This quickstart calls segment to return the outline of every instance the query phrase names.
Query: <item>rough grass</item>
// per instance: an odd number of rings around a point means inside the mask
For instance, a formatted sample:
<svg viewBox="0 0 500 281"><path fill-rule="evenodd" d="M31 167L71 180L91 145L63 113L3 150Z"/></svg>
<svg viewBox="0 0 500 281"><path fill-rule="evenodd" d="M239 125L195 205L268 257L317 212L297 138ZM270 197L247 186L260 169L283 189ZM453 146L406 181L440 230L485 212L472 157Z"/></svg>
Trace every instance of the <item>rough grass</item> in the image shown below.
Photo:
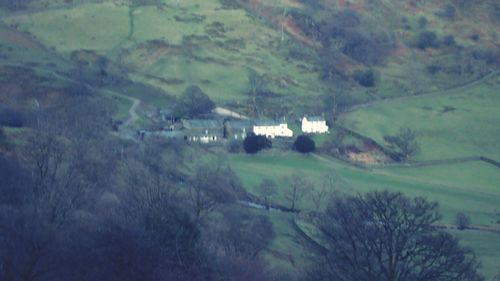
<svg viewBox="0 0 500 281"><path fill-rule="evenodd" d="M449 231L454 235L458 237L463 245L468 246L473 248L478 256L482 264L481 272L486 276L487 280L493 280L493 277L500 275L500 257L498 253L500 253L500 233L487 232L472 230L467 230L465 231Z"/></svg>
<svg viewBox="0 0 500 281"><path fill-rule="evenodd" d="M323 173L334 170L344 183L344 191L352 194L385 189L402 192L409 196L423 196L438 202L443 216L442 223L453 225L456 212L463 212L470 216L473 224L491 227L499 227L497 222L500 218L500 191L497 185L500 180L500 174L496 167L480 162L413 168L382 168L371 170L360 169L348 166L333 159L325 159L321 160L309 155L302 155L294 153L285 153L272 150L254 155L237 154L228 156L228 161L239 176L250 193L258 194L257 187L262 179L269 178L276 180L278 184L278 191L272 200L276 203L287 205L284 195L288 187L283 177L291 175L300 171L319 187ZM451 231L463 239L463 244L473 247L484 265L482 271L488 278L492 277L498 267L498 234L487 232L475 232L471 231L461 232ZM274 216L273 221L278 234L271 248L278 249L284 252L295 252L300 245L296 241L290 239L290 230L285 215ZM311 209L315 207L308 197L300 204L301 208ZM276 263L286 267L286 261L272 259ZM301 256L300 253L293 256Z"/></svg>
<svg viewBox="0 0 500 281"><path fill-rule="evenodd" d="M474 224L494 226L499 218L497 214L499 208L500 194L496 185L499 179L497 167L492 169L489 165L475 162L463 164L436 166L427 168L383 168L370 171L351 167L329 159L320 160L308 155L301 155L294 153L282 153L275 151L271 151L253 155L230 155L229 161L244 183L247 189L254 194L258 194L257 187L262 179L269 178L276 180L278 184L278 191L273 200L278 203L286 206L290 205L285 196L288 186L284 178L300 171L315 184L317 189L321 184L323 175L333 170L340 176L343 190L350 193L364 192L385 189L402 192L409 196L423 196L429 199L439 201L444 223L453 224L454 218L457 212L464 212L470 215ZM299 204L300 208L313 209L314 205L308 197ZM459 174L459 178L446 178Z"/></svg>
<svg viewBox="0 0 500 281"><path fill-rule="evenodd" d="M500 82L498 78L465 90L440 96L424 97L417 97L394 101L387 101L352 112L342 117L341 122L344 126L374 139L383 145L383 136L397 133L400 127L408 127L416 131L417 139L421 146L421 152L415 156L415 160L431 160L473 156L486 156L500 161L500 131L497 126L500 122L500 115L497 110L500 103Z"/></svg>
<svg viewBox="0 0 500 281"><path fill-rule="evenodd" d="M149 83L169 93L178 94L191 84L197 84L217 102L232 100L246 100L248 88L247 67L255 68L261 74L266 74L269 89L282 95L318 95L325 91L315 71L304 71L304 67L311 69L308 62L300 62L303 66L298 67L296 62L286 60L288 39L282 42L280 33L257 19L250 16L242 9L222 9L218 0L204 1L196 0L174 5L169 1L161 8L154 6L145 6L134 8L111 2L83 4L25 14L14 15L4 19L7 23L31 34L45 45L67 55L73 51L81 49L94 50L124 64L131 73L130 77L137 81ZM153 40L163 42L181 51L174 53L156 48L149 52L140 47Z"/></svg>
<svg viewBox="0 0 500 281"><path fill-rule="evenodd" d="M50 48L54 48L59 52L68 53L74 50L83 49L90 49L102 52L109 50L127 36L129 28L128 19L128 7L111 3L102 3L100 4L89 4L79 5L74 8L48 10L36 13L10 17L4 21L12 25L18 25L19 29L28 31L45 45Z"/></svg>

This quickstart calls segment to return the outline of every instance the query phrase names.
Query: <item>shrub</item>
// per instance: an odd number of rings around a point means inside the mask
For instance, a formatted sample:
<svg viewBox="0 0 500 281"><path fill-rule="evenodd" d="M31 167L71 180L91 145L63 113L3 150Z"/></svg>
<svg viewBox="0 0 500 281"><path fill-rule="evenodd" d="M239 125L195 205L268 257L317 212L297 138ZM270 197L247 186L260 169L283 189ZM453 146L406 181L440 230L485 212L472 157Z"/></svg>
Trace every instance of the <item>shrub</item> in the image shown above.
<svg viewBox="0 0 500 281"><path fill-rule="evenodd" d="M474 33L470 35L470 39L476 42L480 40L480 35L476 33Z"/></svg>
<svg viewBox="0 0 500 281"><path fill-rule="evenodd" d="M335 22L337 26L350 28L359 26L361 24L361 20L358 13L355 11L351 9L347 9L338 13L335 18Z"/></svg>
<svg viewBox="0 0 500 281"><path fill-rule="evenodd" d="M449 4L445 6L443 10L436 13L437 16L453 21L456 17L456 9L453 5Z"/></svg>
<svg viewBox="0 0 500 281"><path fill-rule="evenodd" d="M240 8L240 5L238 1L236 0L219 0L220 3L224 9L236 9Z"/></svg>
<svg viewBox="0 0 500 281"><path fill-rule="evenodd" d="M309 136L305 135L302 135L298 136L294 143L294 149L301 153L307 153L315 151L315 143Z"/></svg>
<svg viewBox="0 0 500 281"><path fill-rule="evenodd" d="M264 136L258 135L256 135L252 133L247 136L243 142L243 146L245 151L250 154L256 153L263 149L267 149L272 147L272 142Z"/></svg>
<svg viewBox="0 0 500 281"><path fill-rule="evenodd" d="M448 35L443 38L443 44L446 46L455 46L456 44L454 36L450 35Z"/></svg>
<svg viewBox="0 0 500 281"><path fill-rule="evenodd" d="M428 65L426 68L429 73L433 75L438 73L439 72L443 70L443 67L437 64L430 64L432 65Z"/></svg>
<svg viewBox="0 0 500 281"><path fill-rule="evenodd" d="M437 48L439 45L437 36L434 32L428 31L424 31L420 33L419 33L416 44L416 47L420 49L424 50L428 48Z"/></svg>
<svg viewBox="0 0 500 281"><path fill-rule="evenodd" d="M191 85L185 89L182 95L176 105L176 113L184 117L190 117L190 118L209 113L215 108L215 105L211 99L203 92L201 88L195 85Z"/></svg>
<svg viewBox="0 0 500 281"><path fill-rule="evenodd" d="M358 83L360 85L364 87L373 87L375 84L375 76L374 71L370 69L371 70L360 71L356 71L353 76L353 77Z"/></svg>
<svg viewBox="0 0 500 281"><path fill-rule="evenodd" d="M3 108L5 109L0 109L0 126L13 127L23 127L25 123L25 117L21 112L8 108Z"/></svg>
<svg viewBox="0 0 500 281"><path fill-rule="evenodd" d="M7 139L7 138L4 132L2 127L0 127L0 148L4 147L5 145L6 147Z"/></svg>
<svg viewBox="0 0 500 281"><path fill-rule="evenodd" d="M423 16L421 16L418 21L419 27L420 28L422 29L426 27L428 22L427 18Z"/></svg>
<svg viewBox="0 0 500 281"><path fill-rule="evenodd" d="M394 40L392 36L389 32L369 33L362 30L358 31L349 29L344 29L339 34L338 39L345 40L345 45L340 49L344 54L367 65L374 65L381 64L390 53L394 46Z"/></svg>
<svg viewBox="0 0 500 281"><path fill-rule="evenodd" d="M500 3L494 3L491 8L490 10L490 14L492 18L498 22L500 22ZM499 275L499 279L500 281L500 277Z"/></svg>
<svg viewBox="0 0 500 281"><path fill-rule="evenodd" d="M498 54L494 51L490 49L475 49L470 52L470 56L474 59L477 60L481 60L488 64L493 64L497 62L499 58L499 54Z"/></svg>
<svg viewBox="0 0 500 281"><path fill-rule="evenodd" d="M384 140L386 141L391 157L396 161L407 161L410 157L414 155L420 151L420 146L416 140L416 132L409 128L400 128L398 134L391 136L384 136Z"/></svg>
<svg viewBox="0 0 500 281"><path fill-rule="evenodd" d="M460 212L456 214L455 220L455 224L459 230L463 230L468 228L469 227L471 222L470 217L465 214L461 212Z"/></svg>

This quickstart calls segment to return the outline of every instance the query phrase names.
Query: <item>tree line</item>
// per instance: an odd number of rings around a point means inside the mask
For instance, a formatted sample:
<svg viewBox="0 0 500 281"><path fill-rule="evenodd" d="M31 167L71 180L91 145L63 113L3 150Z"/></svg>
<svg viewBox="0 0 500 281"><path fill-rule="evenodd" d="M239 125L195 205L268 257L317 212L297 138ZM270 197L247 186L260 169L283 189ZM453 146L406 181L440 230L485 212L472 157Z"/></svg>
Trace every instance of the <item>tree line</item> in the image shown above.
<svg viewBox="0 0 500 281"><path fill-rule="evenodd" d="M338 178L334 172L325 175L324 192L315 194L312 202L317 202L317 210L311 213L311 221L319 233L315 238L321 249L304 243L307 264L295 272L284 272L270 267L263 257L277 233L268 215L236 204L247 194L241 182L229 165L218 157L202 162L180 141L150 141L137 143L120 139L110 134L112 112L102 98L96 95L70 97L62 103L36 113L25 129L13 138L12 132L0 131L0 280L201 280L276 280L482 280L477 271L479 265L472 251L460 246L455 238L434 226L440 218L436 204L423 198L409 198L399 193L377 192L360 195L328 194L326 188L336 186ZM287 198L293 212L299 210L297 205L311 187L310 182L298 172L289 178ZM272 200L276 184L270 180L262 182L260 188L267 207Z"/></svg>
<svg viewBox="0 0 500 281"><path fill-rule="evenodd" d="M184 172L187 165L182 142L161 143L157 142L138 143L121 140L109 134L111 114L99 96L65 100L65 106L55 106L37 113L27 127L14 138L0 126L0 263L0 280L247 280L279 280L281 272L273 272L265 267L261 255L274 237L274 229L268 217L237 206L235 202L244 192L241 183L229 166L222 161L215 159L215 164L194 163L189 172Z"/></svg>

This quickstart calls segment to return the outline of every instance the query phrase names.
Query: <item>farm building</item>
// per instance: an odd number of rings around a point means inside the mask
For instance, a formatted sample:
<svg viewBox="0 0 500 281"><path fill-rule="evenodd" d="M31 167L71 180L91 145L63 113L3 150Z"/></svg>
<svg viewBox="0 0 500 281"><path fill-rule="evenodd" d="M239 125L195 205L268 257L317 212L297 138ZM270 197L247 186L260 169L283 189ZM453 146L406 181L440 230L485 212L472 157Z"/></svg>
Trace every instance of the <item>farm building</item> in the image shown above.
<svg viewBox="0 0 500 281"><path fill-rule="evenodd" d="M252 129L254 134L261 135L265 136L269 138L282 137L293 137L293 131L288 128L288 124L284 121L280 122L268 120L259 120L255 121Z"/></svg>
<svg viewBox="0 0 500 281"><path fill-rule="evenodd" d="M189 141L205 143L220 141L224 138L224 126L221 120L206 120L196 119L194 120L183 120L183 127L185 128L184 135L184 139Z"/></svg>
<svg viewBox="0 0 500 281"><path fill-rule="evenodd" d="M328 131L328 126L327 126L325 118L321 117L313 116L315 117L310 117L304 116L302 120L301 128L303 133L327 133Z"/></svg>
<svg viewBox="0 0 500 281"><path fill-rule="evenodd" d="M224 123L224 137L230 140L240 140L244 139L251 130L253 125L251 121L241 120L229 120Z"/></svg>

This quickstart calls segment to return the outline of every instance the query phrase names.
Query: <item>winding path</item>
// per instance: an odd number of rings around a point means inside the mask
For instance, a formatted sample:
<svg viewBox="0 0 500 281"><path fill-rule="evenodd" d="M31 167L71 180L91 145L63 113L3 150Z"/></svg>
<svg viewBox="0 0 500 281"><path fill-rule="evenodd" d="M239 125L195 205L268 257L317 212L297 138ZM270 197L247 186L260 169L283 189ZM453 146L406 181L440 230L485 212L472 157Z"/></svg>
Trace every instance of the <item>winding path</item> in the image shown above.
<svg viewBox="0 0 500 281"><path fill-rule="evenodd" d="M33 69L41 72L45 72L50 74L55 78L75 84L81 85L94 92L101 92L105 91L113 95L122 97L132 102L132 104L128 111L129 115L130 115L128 119L123 122L120 126L120 130L126 127L131 127L139 118L139 114L138 116L137 110L141 103L141 100L133 97L127 96L118 92L107 89L105 90L99 89L87 83L73 79L69 77L65 76L54 71L43 68L23 65L21 64L16 64L8 63L4 64L0 63L1 66L12 66Z"/></svg>
<svg viewBox="0 0 500 281"><path fill-rule="evenodd" d="M124 127L129 127L133 125L139 118L139 115L137 114L137 110L141 103L141 100L114 92L113 93L129 100L132 101L132 104L128 111L130 115L128 119L123 122L120 126L120 129Z"/></svg>

